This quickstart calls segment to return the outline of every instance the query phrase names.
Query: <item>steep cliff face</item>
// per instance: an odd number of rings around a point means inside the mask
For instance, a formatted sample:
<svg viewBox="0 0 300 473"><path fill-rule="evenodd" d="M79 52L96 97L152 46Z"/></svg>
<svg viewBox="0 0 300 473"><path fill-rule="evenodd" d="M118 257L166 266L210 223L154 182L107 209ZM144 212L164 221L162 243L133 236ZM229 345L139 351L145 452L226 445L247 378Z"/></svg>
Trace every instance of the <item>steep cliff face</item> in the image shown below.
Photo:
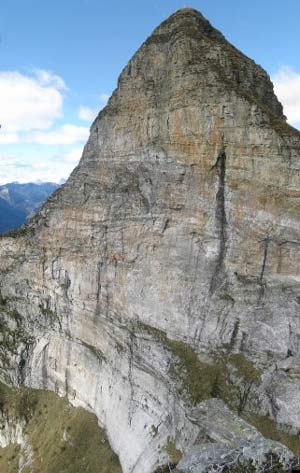
<svg viewBox="0 0 300 473"><path fill-rule="evenodd" d="M300 288L299 284L300 206L300 133L287 125L267 73L238 51L196 11L183 8L159 26L133 57L120 76L116 90L93 124L81 161L65 185L50 198L36 217L22 230L3 237L0 243L1 330L3 341L1 348L1 376L13 384L53 390L96 414L121 462L124 472L149 472L168 461L175 463L192 445L210 441L229 442L224 423L226 404L267 436L283 442L296 451L300 446L297 433L300 428ZM223 409L223 415L210 422L210 415Z"/></svg>

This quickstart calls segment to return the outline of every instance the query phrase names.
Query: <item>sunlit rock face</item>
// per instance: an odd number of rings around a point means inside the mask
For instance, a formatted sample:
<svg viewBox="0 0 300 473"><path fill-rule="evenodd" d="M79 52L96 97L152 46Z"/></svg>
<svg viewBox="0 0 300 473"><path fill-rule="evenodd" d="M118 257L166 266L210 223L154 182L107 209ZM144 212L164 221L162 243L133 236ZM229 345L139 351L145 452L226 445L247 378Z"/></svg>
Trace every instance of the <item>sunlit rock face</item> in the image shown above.
<svg viewBox="0 0 300 473"><path fill-rule="evenodd" d="M2 377L13 383L54 390L61 395L67 395L71 402L95 412L121 462L124 473L150 473L159 465L177 461L193 445L213 440L225 442L227 437L214 438L210 425L193 414L196 404L210 397L221 397L225 403L259 427L265 417L273 426L268 435L274 438L275 426L284 427L291 437L300 429L300 252L300 133L287 125L268 74L237 50L196 11L183 8L161 24L141 47L121 73L116 90L93 124L81 161L67 182L48 201L39 213L24 229L2 238L0 245L2 336Z"/></svg>

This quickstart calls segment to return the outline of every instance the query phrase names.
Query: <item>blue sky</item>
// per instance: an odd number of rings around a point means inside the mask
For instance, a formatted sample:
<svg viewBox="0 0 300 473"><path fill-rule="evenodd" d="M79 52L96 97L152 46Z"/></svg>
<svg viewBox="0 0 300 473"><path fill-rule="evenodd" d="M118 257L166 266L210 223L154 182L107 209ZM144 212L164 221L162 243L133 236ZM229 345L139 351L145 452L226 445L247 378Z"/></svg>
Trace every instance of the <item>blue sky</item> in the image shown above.
<svg viewBox="0 0 300 473"><path fill-rule="evenodd" d="M15 180L23 182L41 180L57 181L66 177L77 163L91 123L97 112L105 105L107 98L115 87L118 75L136 50L157 25L177 9L188 5L200 10L232 43L265 68L275 82L276 91L284 105L289 120L295 127L300 127L300 77L299 32L300 0L254 0L250 2L241 0L197 0L188 2L177 0L105 0L1 0L0 27L0 124L0 184Z"/></svg>

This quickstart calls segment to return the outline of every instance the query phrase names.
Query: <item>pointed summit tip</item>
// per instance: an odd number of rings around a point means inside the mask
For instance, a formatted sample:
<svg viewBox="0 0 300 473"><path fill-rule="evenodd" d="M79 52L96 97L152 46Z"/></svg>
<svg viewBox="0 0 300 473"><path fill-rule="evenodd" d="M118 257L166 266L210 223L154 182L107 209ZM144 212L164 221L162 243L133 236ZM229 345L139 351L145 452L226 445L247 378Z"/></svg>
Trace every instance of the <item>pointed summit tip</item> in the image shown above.
<svg viewBox="0 0 300 473"><path fill-rule="evenodd" d="M191 7L183 7L174 12L171 16L176 15L191 16L191 15L199 18L205 19L201 12Z"/></svg>
<svg viewBox="0 0 300 473"><path fill-rule="evenodd" d="M184 7L180 8L173 13L174 15L179 14L193 14L197 16L204 16L201 13L201 12L194 8L190 7Z"/></svg>
<svg viewBox="0 0 300 473"><path fill-rule="evenodd" d="M207 24L211 26L210 22L209 22L201 12L193 8L189 7L184 7L179 9L172 14L170 16L166 21L170 20L175 19L179 21L181 19L191 19L199 23L203 23Z"/></svg>
<svg viewBox="0 0 300 473"><path fill-rule="evenodd" d="M214 28L208 20L196 9L188 7L184 7L174 12L156 28L148 40L155 41L158 36L175 34L181 31L189 35L199 35L208 37L212 39L218 40L223 42L225 39L221 32Z"/></svg>
<svg viewBox="0 0 300 473"><path fill-rule="evenodd" d="M179 9L170 15L166 20L162 22L160 26L161 26L168 23L172 23L174 21L179 21L183 20L190 19L210 24L208 20L204 17L201 12L193 8L189 7L184 7Z"/></svg>

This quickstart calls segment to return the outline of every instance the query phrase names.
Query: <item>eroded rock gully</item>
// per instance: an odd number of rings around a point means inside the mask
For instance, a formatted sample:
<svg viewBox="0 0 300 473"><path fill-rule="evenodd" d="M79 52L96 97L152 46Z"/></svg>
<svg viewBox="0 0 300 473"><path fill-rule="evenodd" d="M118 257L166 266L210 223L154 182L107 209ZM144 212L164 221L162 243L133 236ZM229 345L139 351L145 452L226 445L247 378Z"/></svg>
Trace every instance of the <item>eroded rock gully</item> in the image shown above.
<svg viewBox="0 0 300 473"><path fill-rule="evenodd" d="M237 50L196 11L183 8L161 24L141 47L121 73L116 90L93 124L80 162L66 183L49 200L25 228L2 237L0 245L1 325L1 375L8 383L52 390L96 414L120 460L125 473L150 472L197 447L208 442L221 442L221 447L238 443L229 434L232 426L227 419L238 419L241 441L249 431L248 442L256 435L263 450L285 449L268 440L266 444L257 430L244 422L242 417L268 437L280 441L296 451L300 445L298 434L300 427L300 278L299 274L300 252L300 133L287 125L268 74Z"/></svg>

